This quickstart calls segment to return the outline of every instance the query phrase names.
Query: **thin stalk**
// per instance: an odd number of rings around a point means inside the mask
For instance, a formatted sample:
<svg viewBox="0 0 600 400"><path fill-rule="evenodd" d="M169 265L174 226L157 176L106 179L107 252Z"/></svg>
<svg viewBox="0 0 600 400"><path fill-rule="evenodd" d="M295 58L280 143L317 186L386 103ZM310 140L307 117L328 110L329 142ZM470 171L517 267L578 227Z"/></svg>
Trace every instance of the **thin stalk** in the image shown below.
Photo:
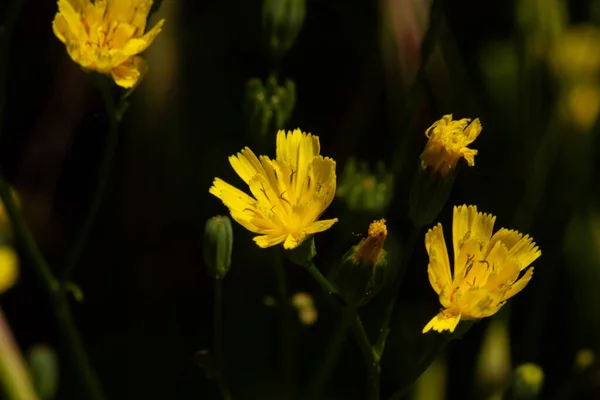
<svg viewBox="0 0 600 400"><path fill-rule="evenodd" d="M289 399L293 397L295 392L295 380L296 346L294 337L293 316L287 285L282 255L278 255L274 264L279 298L280 322L280 353L283 378L283 383L284 399Z"/></svg>
<svg viewBox="0 0 600 400"><path fill-rule="evenodd" d="M321 273L317 267L311 262L306 268L309 273L317 282L321 287L323 291L333 298L338 305L344 307L344 312L351 313L351 327L360 349L364 357L366 366L369 372L369 385L370 395L369 399L374 400L379 399L379 363L375 356L372 346L363 325L360 317L354 308L349 308L346 303L340 295L336 287L325 277Z"/></svg>
<svg viewBox="0 0 600 400"><path fill-rule="evenodd" d="M92 201L90 208L82 225L76 236L74 246L69 254L61 277L63 282L68 281L73 271L76 267L84 250L103 200L108 181L110 177L119 137L119 124L126 109L126 105L125 98L128 96L129 92L122 96L118 106L111 92L111 86L107 82L104 77L96 77L92 79L95 85L101 93L104 100L106 110L109 120L108 136L104 155Z"/></svg>
<svg viewBox="0 0 600 400"><path fill-rule="evenodd" d="M214 279L214 347L215 357L218 368L218 373L216 378L217 384L223 399L230 400L231 396L228 387L226 383L224 370L225 366L224 359L223 328L223 310L222 287L222 279Z"/></svg>
<svg viewBox="0 0 600 400"><path fill-rule="evenodd" d="M327 346L323 360L319 363L319 367L314 375L307 391L306 399L315 399L321 394L326 381L337 363L341 353L346 335L352 322L354 316L346 310L339 319L333 333Z"/></svg>
<svg viewBox="0 0 600 400"><path fill-rule="evenodd" d="M379 376L380 372L380 368L379 359L374 355L373 348L362 323L361 319L356 310L352 309L350 312L353 314L352 325L352 330L363 355L368 372L369 392L369 400L379 400L380 396L379 392L380 382Z"/></svg>
<svg viewBox="0 0 600 400"><path fill-rule="evenodd" d="M391 328L389 328L394 309L404 276L408 268L409 263L415 248L416 244L421 232L421 228L413 226L403 250L403 254L399 270L394 282L392 291L393 296L389 303L387 304L381 326L379 336L374 348L375 356L379 359L381 358L385 349L386 340Z"/></svg>
<svg viewBox="0 0 600 400"><path fill-rule="evenodd" d="M335 300L339 305L345 306L346 304L339 294L337 288L324 276L322 274L316 266L312 262L305 268L311 276L312 276L322 289L322 290Z"/></svg>
<svg viewBox="0 0 600 400"><path fill-rule="evenodd" d="M26 224L16 206L10 190L3 177L0 175L0 195L11 221L17 237L22 244L27 255L30 259L35 273L51 302L56 319L65 344L75 365L87 394L86 398L93 400L100 400L104 399L100 384L89 359L69 308L67 295L52 273Z"/></svg>
<svg viewBox="0 0 600 400"><path fill-rule="evenodd" d="M39 400L38 396L35 391L32 381L22 355L15 341L9 326L1 309L0 312L0 383L2 387L2 391L8 400Z"/></svg>

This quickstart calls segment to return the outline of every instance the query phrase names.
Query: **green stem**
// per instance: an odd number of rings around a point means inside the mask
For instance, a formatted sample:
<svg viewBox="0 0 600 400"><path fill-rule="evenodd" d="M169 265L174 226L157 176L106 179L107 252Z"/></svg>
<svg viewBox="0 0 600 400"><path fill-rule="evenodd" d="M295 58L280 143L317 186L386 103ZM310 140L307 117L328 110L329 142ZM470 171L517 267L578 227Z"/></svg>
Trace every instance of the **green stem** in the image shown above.
<svg viewBox="0 0 600 400"><path fill-rule="evenodd" d="M35 392L33 384L26 365L21 354L2 311L0 309L0 382L3 392L8 400L38 400L38 396Z"/></svg>
<svg viewBox="0 0 600 400"><path fill-rule="evenodd" d="M325 293L332 297L339 306L344 307L344 312L351 313L351 327L360 349L364 357L366 366L369 372L369 380L370 400L378 400L379 396L379 361L375 356L374 352L359 315L354 308L349 308L346 303L340 295L336 287L325 277L321 273L317 267L311 262L306 268L309 273L317 282Z"/></svg>
<svg viewBox="0 0 600 400"><path fill-rule="evenodd" d="M104 399L100 385L85 350L79 333L76 327L68 305L67 292L61 287L51 271L26 224L17 208L10 190L3 177L0 175L0 194L6 210L11 220L14 230L33 266L35 272L51 302L63 339L82 381L87 393L86 399L99 400Z"/></svg>
<svg viewBox="0 0 600 400"><path fill-rule="evenodd" d="M354 316L345 310L340 318L328 344L324 357L308 388L306 399L315 399L322 393L323 387L336 364L343 348L344 340Z"/></svg>
<svg viewBox="0 0 600 400"><path fill-rule="evenodd" d="M293 397L295 392L295 372L296 346L294 338L293 317L293 311L291 307L288 291L282 255L277 255L274 265L279 295L280 325L280 353L283 378L283 383L284 399L289 399Z"/></svg>
<svg viewBox="0 0 600 400"><path fill-rule="evenodd" d="M124 101L128 94L122 95L119 105L116 104L111 90L111 84L107 82L106 78L101 76L96 76L92 78L95 85L101 93L105 103L106 112L108 116L109 120L108 138L107 138L105 151L91 205L82 226L76 236L74 245L68 257L61 277L63 282L67 281L75 268L76 268L88 240L99 210L103 200L108 181L110 177L119 137L119 124L126 109L127 103Z"/></svg>
<svg viewBox="0 0 600 400"><path fill-rule="evenodd" d="M391 328L389 328L394 309L404 276L408 268L409 263L415 248L416 244L421 232L421 228L413 226L403 250L403 254L399 270L394 282L392 291L393 296L389 303L387 304L381 326L379 336L374 348L374 351L377 358L381 358L385 349L386 340Z"/></svg>
<svg viewBox="0 0 600 400"><path fill-rule="evenodd" d="M379 360L374 353L373 348L365 330L359 315L353 308L350 312L353 314L352 325L352 330L363 355L368 372L369 392L369 400L379 400L379 390L380 380L379 376L380 372L380 367Z"/></svg>
<svg viewBox="0 0 600 400"><path fill-rule="evenodd" d="M345 306L346 302L342 298L339 293L336 287L324 276L322 274L316 266L312 262L305 268L308 272L322 288L322 290L335 300L339 305Z"/></svg>
<svg viewBox="0 0 600 400"><path fill-rule="evenodd" d="M230 400L231 396L228 388L226 382L224 370L225 366L224 357L223 330L223 310L222 287L222 279L214 279L214 347L215 357L218 368L218 372L216 380L223 399Z"/></svg>

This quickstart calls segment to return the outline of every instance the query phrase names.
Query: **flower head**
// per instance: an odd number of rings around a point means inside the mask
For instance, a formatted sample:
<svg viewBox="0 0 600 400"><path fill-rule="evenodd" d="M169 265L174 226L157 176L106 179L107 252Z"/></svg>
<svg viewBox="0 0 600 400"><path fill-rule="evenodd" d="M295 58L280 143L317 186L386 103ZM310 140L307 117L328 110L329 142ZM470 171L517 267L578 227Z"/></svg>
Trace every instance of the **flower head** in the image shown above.
<svg viewBox="0 0 600 400"><path fill-rule="evenodd" d="M482 128L480 121L477 119L470 123L471 119L452 120L452 115L444 115L441 120L435 122L425 133L428 140L424 151L421 155L422 167L431 169L445 176L455 168L458 161L461 157L464 157L469 166L474 166L474 157L479 151L466 147L475 140L480 133Z"/></svg>
<svg viewBox="0 0 600 400"><path fill-rule="evenodd" d="M117 85L127 88L133 87L139 80L146 69L144 61L137 55L145 50L152 42L161 30L164 20L159 21L152 29L145 33L147 19L153 0L58 0L58 6L59 10L53 22L53 29L56 36L66 45L69 56L83 68L105 74L111 74Z"/></svg>
<svg viewBox="0 0 600 400"><path fill-rule="evenodd" d="M266 156L260 156L260 160L248 147L228 159L233 168L249 187L252 197L220 179L216 177L209 192L221 199L229 209L233 219L250 231L261 234L253 239L259 246L264 248L283 243L285 249L294 249L309 235L327 230L336 222L338 218L319 221L319 218L332 201L336 191L335 161L320 155L320 145L319 138L296 129L292 132L279 131L277 135L276 159L272 160Z"/></svg>
<svg viewBox="0 0 600 400"><path fill-rule="evenodd" d="M425 326L423 333L432 329L440 332L447 329L452 333L460 320L479 319L493 315L505 304L506 300L518 293L526 286L533 274L533 267L528 268L521 276L522 271L542 254L530 237L513 230L502 228L492 236L495 216L478 212L476 206L464 206L454 207L453 226L454 268L452 273L441 224L428 231L425 238L425 246L429 256L428 274L431 285L438 295L444 309Z"/></svg>
<svg viewBox="0 0 600 400"><path fill-rule="evenodd" d="M385 240L387 236L387 229L384 218L380 220L377 220L371 223L368 230L368 237L362 240L356 247L352 256L355 262L361 262L366 265L371 265L373 266L379 263L384 255L383 249Z"/></svg>

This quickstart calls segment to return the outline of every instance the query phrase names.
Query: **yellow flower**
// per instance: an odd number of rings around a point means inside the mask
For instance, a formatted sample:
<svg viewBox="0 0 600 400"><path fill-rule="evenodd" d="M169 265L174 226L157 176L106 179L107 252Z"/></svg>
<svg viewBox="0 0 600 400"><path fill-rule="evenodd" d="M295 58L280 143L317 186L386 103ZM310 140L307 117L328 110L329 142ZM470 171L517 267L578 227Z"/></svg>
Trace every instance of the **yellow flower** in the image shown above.
<svg viewBox="0 0 600 400"><path fill-rule="evenodd" d="M277 133L276 159L272 160L265 156L258 157L247 147L235 156L228 158L235 172L249 185L252 197L220 179L216 177L209 192L221 199L229 209L233 219L250 231L262 235L254 237L255 243L264 248L283 243L285 249L294 249L309 235L329 229L338 219L317 221L332 201L336 191L335 160L319 155L320 147L319 137L296 130L286 133L282 129Z"/></svg>
<svg viewBox="0 0 600 400"><path fill-rule="evenodd" d="M0 293L5 291L12 286L13 286L17 279L18 275L18 260L15 251L11 248L3 245L0 249Z"/></svg>
<svg viewBox="0 0 600 400"><path fill-rule="evenodd" d="M384 256L383 248L385 240L387 236L387 228L385 219L381 219L372 222L369 227L368 232L368 237L362 240L355 248L353 256L355 262L361 262L366 265L376 265L381 261Z"/></svg>
<svg viewBox="0 0 600 400"><path fill-rule="evenodd" d="M441 120L435 122L425 133L426 137L429 139L424 151L421 155L422 167L427 168L440 173L443 177L454 169L459 159L463 156L470 167L474 165L474 157L479 151L466 147L473 142L481 132L482 127L478 118L469 124L470 119L464 119L452 121L452 115L444 115Z"/></svg>
<svg viewBox="0 0 600 400"><path fill-rule="evenodd" d="M452 333L461 319L466 320L479 319L493 315L503 306L506 300L518 293L526 286L533 274L533 267L529 268L520 278L520 273L542 254L529 235L524 236L516 231L503 228L492 235L495 216L478 212L476 206L464 206L454 207L453 225L454 273L452 273L441 224L428 231L425 238L425 246L429 255L428 275L431 285L438 295L444 309L425 326L423 333L432 329L440 332L447 329Z"/></svg>
<svg viewBox="0 0 600 400"><path fill-rule="evenodd" d="M69 56L77 63L87 70L91 70L106 74L111 74L117 85L127 88L133 87L139 80L147 68L144 61L137 55L145 50L152 42L161 30L164 20L159 21L151 30L144 34L148 14L152 5L153 0L58 0L58 11L53 22L53 30L56 36L66 45Z"/></svg>

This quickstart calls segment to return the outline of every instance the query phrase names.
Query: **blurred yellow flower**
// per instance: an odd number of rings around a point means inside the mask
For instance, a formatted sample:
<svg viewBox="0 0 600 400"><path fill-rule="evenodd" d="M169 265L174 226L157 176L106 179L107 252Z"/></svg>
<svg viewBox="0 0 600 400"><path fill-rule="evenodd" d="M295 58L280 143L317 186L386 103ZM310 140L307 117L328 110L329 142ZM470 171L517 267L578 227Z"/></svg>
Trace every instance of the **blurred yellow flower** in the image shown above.
<svg viewBox="0 0 600 400"><path fill-rule="evenodd" d="M455 168L458 161L462 157L464 157L469 166L474 166L474 157L479 151L466 147L470 144L477 138L481 131L482 127L478 118L469 124L470 119L452 120L452 115L444 115L441 120L435 122L425 133L428 140L424 151L421 155L422 167L438 172L444 177Z"/></svg>
<svg viewBox="0 0 600 400"><path fill-rule="evenodd" d="M116 84L125 88L132 88L140 79L147 69L144 60L136 55L146 50L161 30L164 20L159 21L152 29L145 33L147 19L153 0L58 0L58 11L53 22L53 30L55 34L66 46L69 56L83 68L105 74L111 74Z"/></svg>
<svg viewBox="0 0 600 400"><path fill-rule="evenodd" d="M300 292L293 295L291 302L297 310L299 319L302 324L307 325L313 325L317 321L318 317L318 312L314 305L313 297L309 294L304 292Z"/></svg>
<svg viewBox="0 0 600 400"><path fill-rule="evenodd" d="M258 157L247 147L237 154L228 158L235 172L249 185L252 197L220 179L216 177L209 192L221 199L229 209L233 219L250 231L261 235L254 238L255 243L264 248L283 243L285 249L294 249L309 235L328 230L338 219L317 221L332 201L336 191L336 164L334 160L320 155L320 146L319 137L296 130L292 131L278 131L276 142L276 159L272 160L265 156Z"/></svg>
<svg viewBox="0 0 600 400"><path fill-rule="evenodd" d="M375 265L379 263L384 256L383 248L387 234L386 219L382 219L371 222L368 231L368 237L362 240L355 248L353 256L355 262L361 262L366 265Z"/></svg>
<svg viewBox="0 0 600 400"><path fill-rule="evenodd" d="M18 261L17 256L15 252L11 247L5 246L0 246L0 293L2 293L8 289L13 286L17 279L18 275Z"/></svg>
<svg viewBox="0 0 600 400"><path fill-rule="evenodd" d="M438 295L444 309L425 326L423 333L432 329L439 332L446 330L453 332L461 319L466 320L479 319L493 315L505 304L506 300L518 293L526 286L533 274L532 266L520 277L521 272L540 256L541 252L529 236L524 236L516 231L502 228L492 236L495 216L478 212L476 206L464 206L454 207L453 226L454 272L452 273L441 224L428 231L425 238L425 246L429 256L428 274L431 285Z"/></svg>

